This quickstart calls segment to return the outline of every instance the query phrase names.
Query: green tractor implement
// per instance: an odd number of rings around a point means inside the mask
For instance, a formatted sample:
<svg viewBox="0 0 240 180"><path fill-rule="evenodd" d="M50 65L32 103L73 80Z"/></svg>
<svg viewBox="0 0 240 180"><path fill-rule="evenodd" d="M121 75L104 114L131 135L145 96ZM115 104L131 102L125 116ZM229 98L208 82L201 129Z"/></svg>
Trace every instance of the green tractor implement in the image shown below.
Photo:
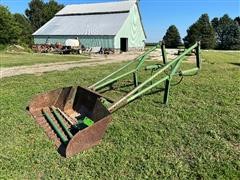
<svg viewBox="0 0 240 180"><path fill-rule="evenodd" d="M167 57L164 42L150 49L138 57L104 78L97 82L87 88L81 87L66 87L62 88L38 95L32 99L28 107L29 112L37 122L45 131L49 138L53 140L60 154L66 157L70 157L82 151L90 148L100 142L107 128L107 126L112 120L111 114L122 107L142 96L162 83L164 83L164 90L163 103L168 105L169 96L169 92L173 78L176 76L184 77L185 76L192 76L197 74L201 68L200 51L200 42L197 42L189 48L185 50L182 54L171 60L168 60ZM104 88L111 87L120 80L128 76L132 76L133 89L122 97L115 101L105 96L101 92ZM142 82L139 81L140 71L144 64L150 53L157 49L161 49L163 63L147 65L144 69L152 72L150 77ZM196 67L186 70L180 70L180 66L188 54L194 52L196 57Z"/></svg>

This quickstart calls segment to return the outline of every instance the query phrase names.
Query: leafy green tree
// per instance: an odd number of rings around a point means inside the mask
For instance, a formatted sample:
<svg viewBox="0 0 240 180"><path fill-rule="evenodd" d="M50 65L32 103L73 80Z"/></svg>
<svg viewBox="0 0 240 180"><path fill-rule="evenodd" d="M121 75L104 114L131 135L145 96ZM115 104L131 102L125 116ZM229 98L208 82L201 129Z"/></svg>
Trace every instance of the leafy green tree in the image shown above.
<svg viewBox="0 0 240 180"><path fill-rule="evenodd" d="M21 33L21 29L18 24L15 20L13 16L6 7L0 5L0 44L4 44L17 43L20 35Z"/></svg>
<svg viewBox="0 0 240 180"><path fill-rule="evenodd" d="M237 18L235 22L233 19L231 19L226 13L223 17L219 18L215 18L211 21L213 26L216 33L217 41L217 48L220 49L240 49L240 27L237 22L236 24Z"/></svg>
<svg viewBox="0 0 240 180"><path fill-rule="evenodd" d="M223 43L221 48L223 49L234 50L240 50L240 29L239 25L235 24L233 24L225 28L223 33L227 35L225 37L224 35Z"/></svg>
<svg viewBox="0 0 240 180"><path fill-rule="evenodd" d="M63 5L59 4L55 1L54 0L50 0L48 3L44 3L44 1L42 0L33 0L29 3L29 7L30 8L26 9L25 13L31 23L32 26L34 31L38 29L42 26L54 16L58 11L64 7Z"/></svg>
<svg viewBox="0 0 240 180"><path fill-rule="evenodd" d="M226 27L233 24L234 23L232 19L226 14L224 16L219 19L220 18L215 17L211 22L214 28L216 34L217 40L217 48L221 47L222 45L223 47L224 40L226 29Z"/></svg>
<svg viewBox="0 0 240 180"><path fill-rule="evenodd" d="M191 25L187 31L187 36L183 39L184 41L185 46L188 47L192 45L197 41L201 41L201 47L204 49L211 49L215 47L215 33L213 28L209 20L209 18L208 14L204 14L192 25Z"/></svg>
<svg viewBox="0 0 240 180"><path fill-rule="evenodd" d="M44 20L47 22L48 21L55 16L56 13L64 7L64 5L60 4L59 4L55 1L54 0L50 0L49 2L45 4L44 11Z"/></svg>
<svg viewBox="0 0 240 180"><path fill-rule="evenodd" d="M33 33L32 27L29 21L24 15L16 13L17 14L14 14L15 21L16 21L21 29L21 33L19 38L22 43L30 45L32 44L32 31Z"/></svg>
<svg viewBox="0 0 240 180"><path fill-rule="evenodd" d="M164 41L167 48L176 48L180 45L182 45L181 40L181 38L178 30L176 26L175 25L171 25L168 29L164 37L163 38Z"/></svg>
<svg viewBox="0 0 240 180"><path fill-rule="evenodd" d="M41 0L32 0L29 4L29 9L26 9L25 13L31 23L33 30L37 30L39 28L45 23L43 15L44 9L44 2Z"/></svg>
<svg viewBox="0 0 240 180"><path fill-rule="evenodd" d="M234 20L237 24L238 25L240 26L240 16L236 17Z"/></svg>

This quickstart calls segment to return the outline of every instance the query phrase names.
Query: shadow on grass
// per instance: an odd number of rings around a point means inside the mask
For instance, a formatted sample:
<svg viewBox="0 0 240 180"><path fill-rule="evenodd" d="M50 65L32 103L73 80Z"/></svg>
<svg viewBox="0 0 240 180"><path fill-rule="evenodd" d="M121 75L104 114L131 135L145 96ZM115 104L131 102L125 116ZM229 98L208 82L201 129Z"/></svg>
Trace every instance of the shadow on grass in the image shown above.
<svg viewBox="0 0 240 180"><path fill-rule="evenodd" d="M228 63L236 66L240 66L240 63Z"/></svg>
<svg viewBox="0 0 240 180"><path fill-rule="evenodd" d="M109 86L99 91L100 94L105 93L109 91L113 91L121 93L122 93L126 94L121 97L121 98L125 96L134 89L134 84L131 81L130 83L122 85L120 85L113 87L113 84L112 84ZM165 89L158 87L160 88L156 88L148 91L148 93L144 93L144 94L140 96L128 103L119 108L120 109L126 106L131 103L133 103L141 98L142 98L153 95L157 93L163 93ZM153 102L157 107L157 104L161 104L162 106L164 104L162 99L157 99L159 100L154 100ZM125 89L121 89L124 88L130 88L128 87L133 87L133 89L129 90Z"/></svg>
<svg viewBox="0 0 240 180"><path fill-rule="evenodd" d="M113 84L111 84L107 87L102 89L102 90L99 91L100 94L103 93L113 90L111 91L117 91L127 93L130 91L121 90L120 88L124 88L133 86L135 84L130 83L132 84L127 84L114 87L113 88Z"/></svg>
<svg viewBox="0 0 240 180"><path fill-rule="evenodd" d="M123 105L123 106L118 109L118 110L121 109L131 103L133 103L141 98L143 98L147 96L150 96L157 93L161 93L164 92L164 88L158 88L154 90L153 90L148 93L146 93L141 96L140 96L137 98L128 103ZM157 107L157 103L158 104L164 105L163 101L161 100L158 101L154 100L153 102ZM120 92L122 92L121 89Z"/></svg>

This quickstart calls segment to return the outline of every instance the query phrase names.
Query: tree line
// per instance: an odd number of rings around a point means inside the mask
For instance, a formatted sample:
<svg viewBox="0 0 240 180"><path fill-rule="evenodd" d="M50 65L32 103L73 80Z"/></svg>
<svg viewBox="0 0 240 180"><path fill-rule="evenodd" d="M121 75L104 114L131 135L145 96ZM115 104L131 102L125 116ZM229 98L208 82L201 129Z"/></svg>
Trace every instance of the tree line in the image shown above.
<svg viewBox="0 0 240 180"><path fill-rule="evenodd" d="M17 13L16 14L12 14L7 7L0 5L0 45L15 44L13 43L20 44L24 44L30 46L32 45L33 41L32 37L32 33L35 31L43 25L53 17L58 11L64 7L64 5L60 4L59 4L54 0L49 0L51 1L45 3L43 0L33 0L27 5L29 5L28 9L25 10L25 14L21 14Z"/></svg>
<svg viewBox="0 0 240 180"><path fill-rule="evenodd" d="M240 17L236 17L233 21L227 14L220 18L216 17L210 21L208 14L203 14L197 21L188 28L187 32L187 36L183 38L183 44L178 30L175 25L171 25L168 29L163 39L165 41L166 47L171 48L176 48L179 46L184 45L185 47L189 47L197 41L201 41L201 45L203 49L226 49L235 50L240 49ZM16 43L17 44L25 44L31 46L33 41L32 37L32 33L38 29L42 26L53 17L65 5L59 4L55 0L51 0L45 3L43 0L33 0L28 3L29 7L25 10L25 14L12 14L7 7L0 5L0 45L3 44L4 45Z"/></svg>
<svg viewBox="0 0 240 180"><path fill-rule="evenodd" d="M211 49L234 50L240 50L240 17L237 17L234 19L231 18L226 14L219 18L217 16L210 21L208 14L202 14L199 19L188 28L186 37L183 38L183 44L179 32L176 26L172 25L168 28L163 40L165 43L166 47L171 48L176 48L183 45L186 47L193 45L197 41L201 41L201 48L206 49Z"/></svg>

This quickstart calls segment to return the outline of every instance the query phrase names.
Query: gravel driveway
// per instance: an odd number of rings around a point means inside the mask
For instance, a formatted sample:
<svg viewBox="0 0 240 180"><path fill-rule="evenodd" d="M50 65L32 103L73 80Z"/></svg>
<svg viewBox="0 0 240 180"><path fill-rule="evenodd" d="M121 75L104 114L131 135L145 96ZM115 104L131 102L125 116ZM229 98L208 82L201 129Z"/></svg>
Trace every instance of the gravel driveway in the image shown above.
<svg viewBox="0 0 240 180"><path fill-rule="evenodd" d="M43 64L39 64L27 66L21 66L11 67L1 68L0 71L0 78L15 76L25 74L40 74L45 72L56 71L64 71L77 67L81 67L94 66L107 64L112 63L120 63L125 61L129 61L134 59L144 52L127 52L129 53L115 54L106 56L102 55L92 55L90 60L85 60L78 62L74 61L70 62L52 63ZM149 57L153 60L162 60L161 53L160 49L155 51L151 53L150 53ZM177 50L175 49L167 49L167 57L168 59L172 59L176 57L176 54Z"/></svg>
<svg viewBox="0 0 240 180"><path fill-rule="evenodd" d="M106 55L108 56L97 54L92 54L89 59L84 60L80 61L70 61L66 62L50 63L38 64L25 66L5 67L0 69L0 78L15 76L25 74L40 74L45 72L56 71L65 71L71 69L71 68L80 67L94 66L107 64L114 63L120 63L125 61L129 61L134 59L144 52L128 52L126 53L116 54Z"/></svg>

